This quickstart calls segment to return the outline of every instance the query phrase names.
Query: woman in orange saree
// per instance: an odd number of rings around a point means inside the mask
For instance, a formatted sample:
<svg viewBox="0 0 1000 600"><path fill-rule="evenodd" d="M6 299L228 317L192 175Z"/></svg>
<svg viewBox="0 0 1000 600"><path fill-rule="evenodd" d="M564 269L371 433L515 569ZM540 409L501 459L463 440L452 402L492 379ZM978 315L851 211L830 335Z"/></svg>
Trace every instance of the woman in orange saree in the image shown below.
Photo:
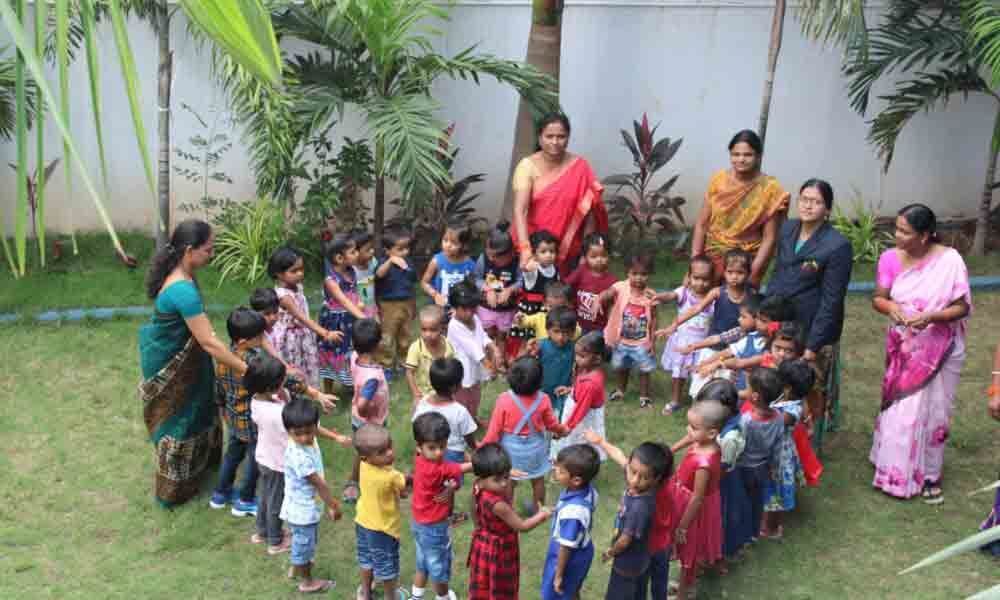
<svg viewBox="0 0 1000 600"><path fill-rule="evenodd" d="M716 268L716 275L721 278L723 270L722 258L727 250L736 249L747 251L754 257L751 268L751 280L754 286L759 286L773 253L782 219L787 209L790 196L775 178L760 172L762 144L757 134L749 130L741 130L729 142L731 169L718 171L710 180L703 205L693 231L692 256L708 254Z"/></svg>
<svg viewBox="0 0 1000 600"><path fill-rule="evenodd" d="M556 112L543 118L538 129L539 150L521 160L515 169L512 181L514 195L513 222L513 236L523 267L531 257L529 235L540 230L548 230L560 240L557 261L560 273L565 276L575 263L580 254L583 236L595 231L607 234L608 228L607 212L602 200L603 187L584 158L567 152L571 124L566 116Z"/></svg>

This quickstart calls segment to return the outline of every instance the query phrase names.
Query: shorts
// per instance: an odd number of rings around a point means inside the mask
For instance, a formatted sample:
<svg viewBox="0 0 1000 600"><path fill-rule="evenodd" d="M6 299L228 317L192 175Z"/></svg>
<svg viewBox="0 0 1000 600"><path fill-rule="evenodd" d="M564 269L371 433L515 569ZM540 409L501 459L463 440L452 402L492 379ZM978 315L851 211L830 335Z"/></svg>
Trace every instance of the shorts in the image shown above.
<svg viewBox="0 0 1000 600"><path fill-rule="evenodd" d="M516 311L512 309L506 310L496 310L482 306L477 307L477 315L482 323L483 327L487 331L495 327L499 332L506 333L511 329Z"/></svg>
<svg viewBox="0 0 1000 600"><path fill-rule="evenodd" d="M481 387L478 383L473 386L468 388L464 387L459 388L453 395L454 400L465 407L473 418L478 420L478 413L481 400Z"/></svg>
<svg viewBox="0 0 1000 600"><path fill-rule="evenodd" d="M452 546L449 534L449 523L447 519L437 523L427 524L421 524L411 521L411 529L414 539L416 551L415 555L416 571L425 574L433 583L446 583L450 580L452 557Z"/></svg>
<svg viewBox="0 0 1000 600"><path fill-rule="evenodd" d="M318 528L319 522L308 525L298 525L289 523L292 535L292 539L290 553L290 563L294 566L302 566L307 565L313 562L318 536Z"/></svg>
<svg viewBox="0 0 1000 600"><path fill-rule="evenodd" d="M611 359L611 368L616 371L630 370L634 365L643 374L647 374L653 372L656 368L656 362L649 350L641 346L620 343L614 347Z"/></svg>
<svg viewBox="0 0 1000 600"><path fill-rule="evenodd" d="M380 582L398 580L400 570L399 547L399 539L380 531L370 530L356 523L357 561L361 570L372 571L375 580Z"/></svg>

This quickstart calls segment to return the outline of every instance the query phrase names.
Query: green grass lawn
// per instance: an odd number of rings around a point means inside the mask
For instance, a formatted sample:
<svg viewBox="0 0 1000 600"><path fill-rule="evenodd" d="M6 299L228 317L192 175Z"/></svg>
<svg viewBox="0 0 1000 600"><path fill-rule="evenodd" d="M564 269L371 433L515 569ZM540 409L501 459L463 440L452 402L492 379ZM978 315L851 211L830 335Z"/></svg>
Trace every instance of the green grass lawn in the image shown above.
<svg viewBox="0 0 1000 600"><path fill-rule="evenodd" d="M169 513L155 506L150 491L154 456L143 425L135 388L138 378L137 329L142 321L123 319L62 325L17 324L0 327L7 351L0 383L0 598L298 598L284 575L288 557L270 557L248 542L253 523L207 507L212 480L206 480L201 497ZM800 508L787 520L785 540L759 542L727 578L705 578L699 586L700 598L961 598L998 582L998 562L973 553L903 578L895 573L926 555L974 531L992 501L985 495L968 498L967 493L995 479L1000 443L997 424L986 417L984 396L995 335L980 335L1000 318L1000 295L979 294L970 329L967 362L955 407L953 434L946 453L945 502L937 507L891 499L871 489L872 469L866 460L882 374L882 323L863 298L851 298L844 342L843 423L840 431L827 437L826 470L821 488L802 491ZM342 522L322 522L316 573L338 580L337 590L324 597L351 598L357 581L351 508ZM674 442L683 432L682 419L639 410L634 393L610 408L608 437L627 449L646 439ZM593 536L601 551L609 541L614 510L623 485L622 472L606 464L596 482L602 497ZM535 599L548 535L545 526L522 536L522 597ZM408 423L409 399L401 385L394 385L392 420L399 469L411 468L413 446ZM455 529L454 587L464 597L470 523ZM327 476L338 489L348 471L349 451L325 444ZM582 597L602 598L608 577L608 565L594 564ZM405 527L402 543L403 583L411 583L414 548ZM217 292L202 282L210 302L233 303L245 297L245 289ZM135 281L113 283L128 302L143 302ZM346 430L349 418L344 411L324 417L325 424ZM43 278L26 287L40 286L48 307L54 285ZM659 374L654 380L657 399L663 399L670 386ZM484 396L484 415L501 387L493 383ZM7 306L18 292L5 280L0 286ZM460 495L460 505L469 507L468 491ZM559 491L549 485L550 501Z"/></svg>

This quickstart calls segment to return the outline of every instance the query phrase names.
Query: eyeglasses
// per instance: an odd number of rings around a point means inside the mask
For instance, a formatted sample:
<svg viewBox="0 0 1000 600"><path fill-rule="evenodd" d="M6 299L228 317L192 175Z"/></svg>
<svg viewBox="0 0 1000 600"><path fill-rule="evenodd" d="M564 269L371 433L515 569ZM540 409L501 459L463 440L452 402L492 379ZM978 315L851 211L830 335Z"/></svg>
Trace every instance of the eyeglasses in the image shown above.
<svg viewBox="0 0 1000 600"><path fill-rule="evenodd" d="M825 206L825 203L823 199L815 199L803 196L800 196L798 200L798 204L805 206L814 206L816 207Z"/></svg>

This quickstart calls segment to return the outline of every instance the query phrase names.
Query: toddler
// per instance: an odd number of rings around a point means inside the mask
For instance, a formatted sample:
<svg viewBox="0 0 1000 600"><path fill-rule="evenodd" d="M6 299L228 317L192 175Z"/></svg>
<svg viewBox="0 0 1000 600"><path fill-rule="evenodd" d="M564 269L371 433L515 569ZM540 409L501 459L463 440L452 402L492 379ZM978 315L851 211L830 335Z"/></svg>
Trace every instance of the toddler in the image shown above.
<svg viewBox="0 0 1000 600"><path fill-rule="evenodd" d="M463 365L463 374L462 388L455 394L456 401L465 406L478 423L478 412L481 399L481 383L492 379L494 370L491 359L496 356L497 349L486 333L476 311L479 305L479 294L473 283L465 280L451 287L449 300L454 312L453 316L448 325L448 338L455 350L455 355Z"/></svg>
<svg viewBox="0 0 1000 600"><path fill-rule="evenodd" d="M551 526L549 544L542 575L541 596L543 600L572 600L579 597L583 582L586 578L593 560L594 550L591 534L599 494L590 483L598 473L601 461L594 448L586 444L577 444L563 448L556 458L553 469L554 479L564 490L559 496Z"/></svg>
<svg viewBox="0 0 1000 600"><path fill-rule="evenodd" d="M567 306L559 306L546 313L546 323L547 337L531 344L536 350L535 354L544 366L542 390L551 399L556 416L561 418L565 396L571 383L574 360L574 346L573 341L577 329L575 312Z"/></svg>
<svg viewBox="0 0 1000 600"><path fill-rule="evenodd" d="M531 517L523 519L512 509L511 459L499 444L489 443L477 448L472 457L472 469L476 478L473 488L475 524L467 564L469 568L469 585L468 600L517 600L520 574L518 533L532 530L551 516L551 510L543 506Z"/></svg>
<svg viewBox="0 0 1000 600"><path fill-rule="evenodd" d="M782 392L782 381L775 370L756 366L751 372L749 378L749 395L750 411L742 413L740 423L745 440L744 449L737 459L736 466L744 485L751 507L751 523L754 533L761 531L765 491L772 478L772 473L776 471L782 437L784 433L784 418L770 405L779 399Z"/></svg>
<svg viewBox="0 0 1000 600"><path fill-rule="evenodd" d="M520 344L521 341L527 341L529 345L533 341L538 341L549 336L547 329L548 313L558 307L570 308L573 296L571 288L563 282L559 281L550 282L545 290L543 310L529 315L519 312L515 316L515 323L520 330L520 336L517 340L519 347L519 353L523 353L524 349L532 350L524 344ZM580 328L577 324L570 333L571 340L577 338L582 333Z"/></svg>
<svg viewBox="0 0 1000 600"><path fill-rule="evenodd" d="M291 533L291 576L300 580L298 590L303 593L322 593L334 587L334 581L313 578L312 571L320 520L323 513L316 501L317 494L326 505L326 515L333 520L339 520L341 515L339 502L332 496L325 480L322 453L316 441L319 411L311 402L298 399L285 405L282 411L282 421L289 438L284 455L284 496L279 517L290 525Z"/></svg>
<svg viewBox="0 0 1000 600"><path fill-rule="evenodd" d="M692 354L696 357L696 368L692 374L689 392L696 399L703 385L711 379L719 378L730 379L734 374L727 369L722 368L719 353L727 349L731 350L731 357L751 356L763 351L763 346L766 342L766 331L762 334L757 325L757 318L763 297L755 293L748 293L740 304L738 326L711 336L680 349L681 353Z"/></svg>
<svg viewBox="0 0 1000 600"><path fill-rule="evenodd" d="M447 309L450 297L450 291L453 286L472 277L475 271L476 263L469 258L469 247L473 237L467 226L449 223L445 230L441 242L441 252L436 253L426 268L421 279L422 288L435 304ZM446 309L446 319L451 316Z"/></svg>
<svg viewBox="0 0 1000 600"><path fill-rule="evenodd" d="M274 352L275 357L281 359L280 353L276 349L273 332L280 310L280 306L278 296L276 292L273 288L257 288L250 294L249 301L250 308L259 313L265 319L265 327L264 338L267 343ZM287 369L289 365L285 363Z"/></svg>
<svg viewBox="0 0 1000 600"><path fill-rule="evenodd" d="M565 282L575 290L575 303L579 324L584 334L593 331L603 331L607 321L607 314L600 300L600 295L616 283L617 279L608 271L609 257L609 243L606 235L599 232L593 232L584 237L582 245L583 259L575 270L565 278Z"/></svg>
<svg viewBox="0 0 1000 600"><path fill-rule="evenodd" d="M376 304L375 283L375 272L378 263L374 256L375 252L372 234L365 229L356 229L351 232L351 239L358 253L352 266L354 273L359 299L359 303L365 318L378 318L378 309Z"/></svg>
<svg viewBox="0 0 1000 600"><path fill-rule="evenodd" d="M651 407L650 387L651 373L657 368L653 355L653 333L656 329L656 293L647 284L653 269L653 255L634 255L626 258L627 280L616 283L601 295L602 302L613 302L604 334L605 342L613 349L611 365L617 376L617 388L609 397L610 401L621 400L627 387L630 369L634 366L638 368L640 387L639 399L641 408Z"/></svg>
<svg viewBox="0 0 1000 600"><path fill-rule="evenodd" d="M405 593L398 589L400 568L399 559L400 516L399 499L405 496L406 478L402 473L392 467L395 457L393 445L388 430L378 425L365 424L354 433L353 444L361 459L360 476L361 494L358 501L355 521L357 558L360 569L360 584L355 597L360 600L371 600L373 581L382 584L384 592L383 598L396 600L398 591L401 600L405 600Z"/></svg>
<svg viewBox="0 0 1000 600"><path fill-rule="evenodd" d="M381 329L379 323L373 319L366 318L357 322L354 328L354 344L355 350L351 357L351 373L354 384L354 392L350 417L352 432L356 432L364 424L387 426L389 410L389 388L382 367L375 359L375 353L381 340ZM352 503L356 501L358 496L358 480L361 456L355 455L350 479L345 484L343 498L345 502Z"/></svg>
<svg viewBox="0 0 1000 600"><path fill-rule="evenodd" d="M522 268L522 288L517 308L521 316L531 316L542 312L549 284L559 280L559 274L556 265L558 246L558 239L548 230L539 230L529 236L530 243L533 255ZM526 324L519 322L511 330L510 334L512 338L508 352L511 356L519 354L523 340L542 336L530 330Z"/></svg>
<svg viewBox="0 0 1000 600"><path fill-rule="evenodd" d="M301 253L290 247L286 246L277 249L271 256L268 263L268 272L275 282L275 291L279 299L278 317L271 334L274 347L284 361L292 365L302 374L306 384L316 386L319 382L319 362L316 335L326 343L336 343L343 338L341 333L318 324L310 316L308 302L302 286L304 275L304 261Z"/></svg>
<svg viewBox="0 0 1000 600"><path fill-rule="evenodd" d="M472 463L447 461L448 443L453 433L446 417L438 412L426 412L413 419L412 430L416 444L413 477L414 484L411 527L416 549L416 571L413 582L412 594L415 599L423 598L429 580L437 600L443 600L454 594L448 590L451 572L452 550L449 529L449 516L452 512L454 490L465 472L471 471Z"/></svg>
<svg viewBox="0 0 1000 600"><path fill-rule="evenodd" d="M410 251L411 239L409 234L396 230L387 230L384 234L383 239L387 255L378 265L375 271L375 293L382 322L383 338L379 353L380 362L386 369L393 370L397 361L402 363L410 346L410 332L411 322L416 318L415 297L416 272L407 260Z"/></svg>
<svg viewBox="0 0 1000 600"><path fill-rule="evenodd" d="M478 431L478 425L464 406L454 400L455 393L460 389L463 376L463 369L460 362L453 357L436 359L431 363L429 377L434 391L421 399L415 408L413 420L426 413L433 412L441 414L448 421L450 432L444 456L446 461L458 464L466 462L466 449L476 447L474 432ZM453 519L453 523L465 520L468 515L461 515L460 519Z"/></svg>
<svg viewBox="0 0 1000 600"><path fill-rule="evenodd" d="M336 340L322 342L319 346L320 376L326 389L332 389L334 381L344 387L352 387L350 359L353 329L356 320L366 318L360 303L353 266L357 260L357 249L350 237L345 234L337 234L328 242L324 244L324 255L331 265L324 283L324 294L325 300L319 316L319 323L329 330L339 332L342 336Z"/></svg>
<svg viewBox="0 0 1000 600"><path fill-rule="evenodd" d="M602 367L609 353L600 332L593 331L586 334L577 341L574 348L575 377L572 388L557 389L557 393L566 397L566 402L563 408L561 422L570 430L566 437L552 442L550 455L554 457L564 448L574 444L585 443L585 432L589 430L603 438L605 434L605 375ZM594 446L602 463L606 458L606 454L600 446ZM545 373L548 373L548 364L543 361Z"/></svg>
<svg viewBox="0 0 1000 600"><path fill-rule="evenodd" d="M435 304L424 306L420 311L419 315L420 337L410 345L405 362L407 384L411 394L414 408L424 396L433 392L429 377L430 363L439 358L450 358L455 356L455 349L445 335L444 313L443 309Z"/></svg>
<svg viewBox="0 0 1000 600"><path fill-rule="evenodd" d="M521 279L518 263L515 259L513 241L509 232L509 222L501 221L490 232L486 240L485 250L476 263L475 281L482 295L477 314L498 350L497 367L501 371L505 369L506 359L504 352L508 333L511 329L516 309L517 297L521 288Z"/></svg>
<svg viewBox="0 0 1000 600"><path fill-rule="evenodd" d="M661 358L662 368L672 375L672 389L671 400L665 404L662 414L670 415L679 410L684 386L694 366L695 357L681 352L681 348L702 340L708 335L715 304L702 302L709 296L714 282L714 269L711 259L704 255L698 255L691 259L687 276L688 284L657 295L657 302L676 302L678 306L678 316L669 327L656 332L657 337L669 336Z"/></svg>

